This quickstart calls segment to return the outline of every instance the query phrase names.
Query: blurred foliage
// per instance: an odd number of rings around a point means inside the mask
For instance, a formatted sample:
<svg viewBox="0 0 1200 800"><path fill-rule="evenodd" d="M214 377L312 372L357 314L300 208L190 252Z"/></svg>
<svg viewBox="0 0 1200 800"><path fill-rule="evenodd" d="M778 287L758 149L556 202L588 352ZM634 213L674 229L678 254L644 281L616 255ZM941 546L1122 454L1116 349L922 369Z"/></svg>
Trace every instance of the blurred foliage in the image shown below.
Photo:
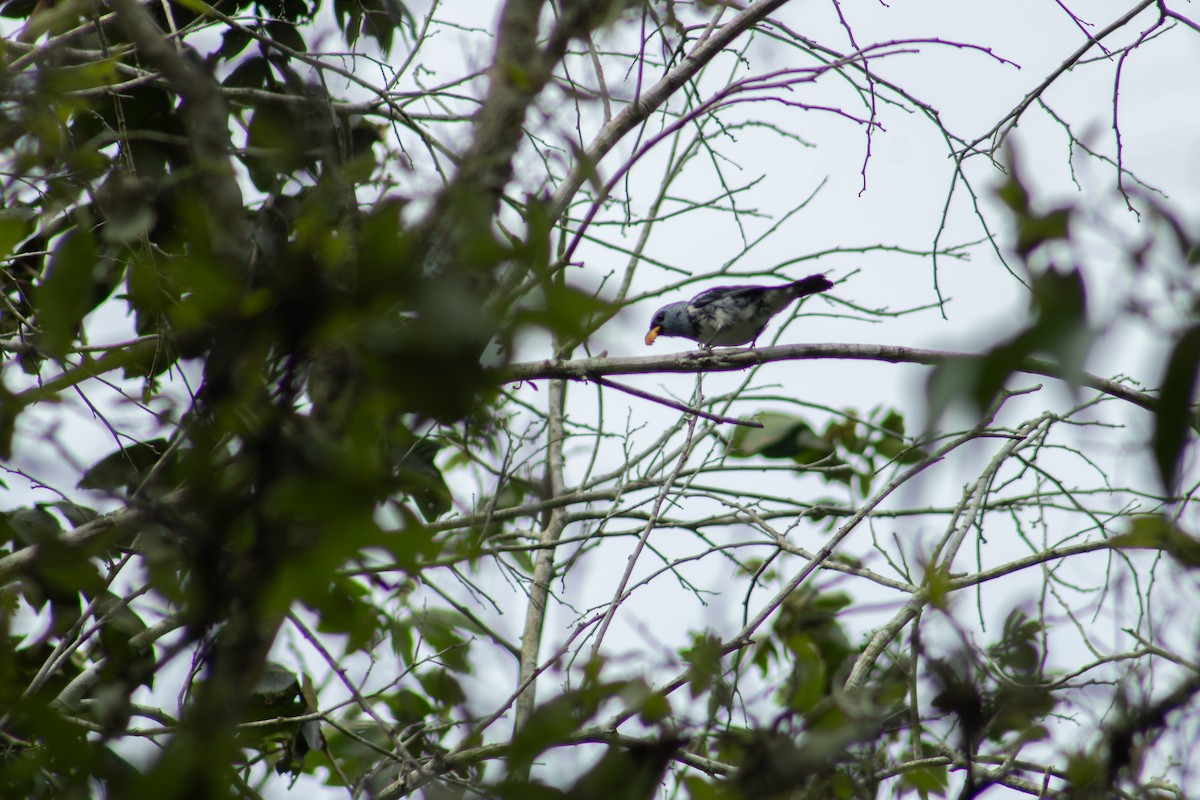
<svg viewBox="0 0 1200 800"><path fill-rule="evenodd" d="M878 406L863 418L853 409L844 410L841 416L830 421L822 432L817 433L804 418L777 412L763 412L753 417L763 428L740 427L735 430L728 444L729 455L739 458L762 457L772 459L789 459L796 463L799 470L817 472L825 481L855 487L863 497L870 495L877 475L890 466L917 464L925 458L923 447L905 434L905 419L898 410Z"/></svg>
<svg viewBox="0 0 1200 800"><path fill-rule="evenodd" d="M174 435L121 444L82 473L78 488L130 504L138 516L104 536L72 548L59 542L62 525L87 526L97 514L67 501L8 511L2 517L5 553L37 544L38 559L4 595L9 611L19 599L52 618L45 636L12 637L1 668L5 678L3 795L81 797L100 784L109 796L223 796L238 792L237 764L265 757L281 772L311 772L330 758L348 759L339 775L358 781L379 753L354 764L339 733L326 743L319 720L285 721L317 710L310 681L265 658L285 613L305 608L320 635L342 637L347 653L370 648L386 637L414 679L377 698L411 726L456 714L466 698L456 673L468 673L473 622L452 611L403 611L408 582L454 541L437 541L427 526L453 507L440 462L447 453L492 448L498 361L479 358L493 338L507 343L523 325L575 336L587 295L547 281L551 296L504 317L481 313L503 268L549 276L546 225L525 240L496 238L490 226L454 226L451 239L411 222L403 197L379 194L391 158L377 127L361 114L346 113L308 63L305 29L320 14L320 4L290 0L280 3L224 2L223 15L257 15L257 25L220 24L217 44L203 56L183 46L195 76L226 91L228 119L200 119L198 90L173 77L109 89L163 57L135 54L128 10L97 29L90 4L3 3L0 14L19 23L28 66L1 74L0 152L12 177L0 223L0 256L5 259L4 333L21 368L38 381L21 393L4 392L0 450L8 454L20 415L91 375L117 372L142 382L142 398L153 403L166 378L200 365L201 379ZM153 685L157 662L145 621L107 587L98 568L132 554L144 558L147 593L183 627L168 653L199 647L180 731L146 770L134 770L116 755L109 739L134 723L137 687ZM364 35L384 51L416 35L416 21L403 2L336 0L332 9L349 45ZM241 127L244 140L230 139L229 154L248 178L249 198L232 216L221 201L222 166L202 149L205 135ZM123 305L142 341L92 354L84 319L111 298ZM150 3L141 10L162 32L203 23L200 6ZM344 574L348 568L374 559L390 564L388 584ZM439 651L436 665L415 660L418 641ZM79 626L94 616L102 622L97 638ZM400 524L382 528L378 516L386 506ZM398 607L385 614L375 593L382 590ZM55 645L88 643L51 658ZM71 719L46 713L53 700ZM442 731L415 748L436 748ZM71 48L43 38L72 36ZM378 747L398 746L389 732Z"/></svg>
<svg viewBox="0 0 1200 800"><path fill-rule="evenodd" d="M1010 146L1006 180L994 192L1011 217L1014 234L1013 250L1030 295L1029 321L1019 331L978 357L953 359L938 366L927 380L931 428L951 404L964 402L977 411L990 407L1003 392L1011 376L1034 357L1048 357L1067 381L1078 387L1082 382L1084 367L1099 333L1089 317L1087 291L1081 266L1070 262L1071 220L1079 211L1068 204L1043 211L1038 208L1021 173L1019 156ZM1200 429L1195 401L1200 364L1200 299L1192 297L1190 313L1165 336L1169 352L1159 384L1151 446L1161 484L1168 493L1178 490L1179 469L1193 433ZM1200 243L1171 208L1148 196L1145 201L1150 219L1169 234L1158 238L1174 252L1169 255L1184 269L1200 260ZM1144 271L1149 247L1129 248L1128 256L1134 274Z"/></svg>

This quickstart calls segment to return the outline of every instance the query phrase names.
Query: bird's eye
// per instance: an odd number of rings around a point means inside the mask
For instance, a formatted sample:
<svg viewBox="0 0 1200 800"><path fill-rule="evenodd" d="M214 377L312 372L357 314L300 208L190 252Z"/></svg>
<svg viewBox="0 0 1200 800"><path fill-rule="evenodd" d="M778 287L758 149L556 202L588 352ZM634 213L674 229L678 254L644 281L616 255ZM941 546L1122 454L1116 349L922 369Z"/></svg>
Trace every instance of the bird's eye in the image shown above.
<svg viewBox="0 0 1200 800"><path fill-rule="evenodd" d="M652 322L652 326L656 326L660 325L664 322L665 318L665 313L660 310L653 315Z"/></svg>

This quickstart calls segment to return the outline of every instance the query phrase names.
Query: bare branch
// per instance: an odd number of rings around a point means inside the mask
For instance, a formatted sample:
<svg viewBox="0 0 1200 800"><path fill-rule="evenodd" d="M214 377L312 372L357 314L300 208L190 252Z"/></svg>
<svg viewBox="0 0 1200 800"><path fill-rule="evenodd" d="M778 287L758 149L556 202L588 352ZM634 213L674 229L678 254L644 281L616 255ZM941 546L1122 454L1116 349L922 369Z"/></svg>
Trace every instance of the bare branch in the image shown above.
<svg viewBox="0 0 1200 800"><path fill-rule="evenodd" d="M795 344L753 349L734 348L706 351L691 351L671 355L622 358L596 358L571 361L546 361L515 364L505 370L504 381L511 382L558 378L586 381L598 376L659 373L692 373L714 371L737 371L764 364L782 361L821 359L869 360L891 363L910 363L930 366L952 362L979 359L980 355L957 352L928 350L885 345L843 344ZM1157 408L1157 398L1118 382L1085 373L1078 377L1081 384L1151 411ZM1049 362L1028 358L1017 371L1070 382L1071 378L1067 371Z"/></svg>

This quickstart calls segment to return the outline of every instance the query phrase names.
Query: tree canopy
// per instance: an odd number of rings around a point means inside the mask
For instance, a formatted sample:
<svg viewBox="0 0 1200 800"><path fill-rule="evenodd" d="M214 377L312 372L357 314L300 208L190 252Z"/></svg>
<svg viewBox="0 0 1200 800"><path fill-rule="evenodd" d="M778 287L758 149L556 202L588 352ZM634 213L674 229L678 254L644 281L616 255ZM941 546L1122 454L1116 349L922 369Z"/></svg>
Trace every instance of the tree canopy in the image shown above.
<svg viewBox="0 0 1200 800"><path fill-rule="evenodd" d="M4 494L0 524L0 795L16 797L469 797L562 798L1187 797L1200 762L1191 752L1200 692L1194 396L1200 359L1196 170L1177 154L1200 152L1195 55L1199 24L1165 0L1011 10L942 8L940 16L842 3L519 0L485 4L380 0L6 1L0 7L0 261L0 444ZM642 334L655 307L717 285L780 283L823 271L836 285L784 313L753 348L643 349Z"/></svg>

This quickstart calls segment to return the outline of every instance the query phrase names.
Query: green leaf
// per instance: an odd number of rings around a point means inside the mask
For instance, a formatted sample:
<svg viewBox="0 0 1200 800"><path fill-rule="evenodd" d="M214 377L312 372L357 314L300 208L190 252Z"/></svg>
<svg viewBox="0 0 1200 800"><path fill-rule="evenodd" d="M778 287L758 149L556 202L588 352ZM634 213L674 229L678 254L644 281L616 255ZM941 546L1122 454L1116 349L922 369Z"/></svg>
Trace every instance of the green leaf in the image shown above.
<svg viewBox="0 0 1200 800"><path fill-rule="evenodd" d="M1021 179L1018 160L1015 154L1011 154L1008 165L1009 179L996 189L996 195L1013 213L1017 231L1016 251L1024 258L1040 246L1050 241L1068 238L1070 221L1073 209L1069 207L1058 207L1042 215L1033 209L1029 193Z"/></svg>
<svg viewBox="0 0 1200 800"><path fill-rule="evenodd" d="M31 216L15 210L0 211L0 259L4 259L13 254L15 247L32 233L33 227L33 221Z"/></svg>
<svg viewBox="0 0 1200 800"><path fill-rule="evenodd" d="M579 778L573 786L567 790L566 796L571 800L649 800L657 795L668 766L681 745L681 741L673 736L662 739L636 743L628 746L612 746L595 766Z"/></svg>
<svg viewBox="0 0 1200 800"><path fill-rule="evenodd" d="M417 674L418 681L424 689L430 698L447 710L458 707L465 702L466 696L458 680L445 670L441 669L431 670Z"/></svg>
<svg viewBox="0 0 1200 800"><path fill-rule="evenodd" d="M156 661L153 648L147 645L136 647L130 644L130 639L146 630L146 623L120 598L106 589L96 600L97 616L106 620L99 633L100 644L109 661L105 669L118 672L125 678L135 685L146 685L152 687Z"/></svg>
<svg viewBox="0 0 1200 800"><path fill-rule="evenodd" d="M42 504L33 507L25 508L18 508L4 513L7 525L16 536L18 540L24 544L37 544L56 537L61 530L61 526L56 517L49 513Z"/></svg>
<svg viewBox="0 0 1200 800"><path fill-rule="evenodd" d="M1064 369L1066 379L1077 384L1081 379L1086 358L1096 337L1087 320L1087 292L1081 271L1077 267L1067 271L1049 269L1037 276L1033 284L1033 299L1037 312L1037 319L1034 325L1023 337L1030 351L1046 353L1054 357Z"/></svg>
<svg viewBox="0 0 1200 800"><path fill-rule="evenodd" d="M1017 215L1027 215L1030 203L1029 195L1019 178L1017 169L1014 164L1010 164L1008 180L995 189L997 197Z"/></svg>
<svg viewBox="0 0 1200 800"><path fill-rule="evenodd" d="M434 713L434 708L425 698L415 692L408 689L402 689L383 698L391 711L397 723L401 727L417 723Z"/></svg>
<svg viewBox="0 0 1200 800"><path fill-rule="evenodd" d="M1200 367L1200 325L1193 325L1179 337L1167 361L1161 384L1161 391L1152 440L1153 451L1160 479L1165 490L1172 493L1178 481L1178 467L1190 435L1189 431L1196 423L1196 415L1192 405L1197 383L1197 372Z"/></svg>
<svg viewBox="0 0 1200 800"><path fill-rule="evenodd" d="M660 692L649 692L641 702L639 708L639 716L643 723L650 725L661 723L670 717L672 709L668 698Z"/></svg>
<svg viewBox="0 0 1200 800"><path fill-rule="evenodd" d="M693 634L693 644L681 651L682 658L689 666L688 674L689 692L694 699L706 691L721 675L723 653L720 639L713 634Z"/></svg>
<svg viewBox="0 0 1200 800"><path fill-rule="evenodd" d="M801 464L821 462L825 465L833 465L829 460L836 452L830 438L817 435L806 421L798 417L775 412L763 412L753 417L762 424L763 428L738 427L731 438L728 451L731 456L745 458L757 455L768 458L791 459Z"/></svg>
<svg viewBox="0 0 1200 800"><path fill-rule="evenodd" d="M300 679L291 669L272 661L266 661L262 673L252 692L253 697L266 706L276 706L300 696Z"/></svg>
<svg viewBox="0 0 1200 800"><path fill-rule="evenodd" d="M362 27L363 32L376 40L381 50L387 52L391 49L395 30L407 21L410 28L414 27L415 21L406 7L398 0L358 0L365 12Z"/></svg>
<svg viewBox="0 0 1200 800"><path fill-rule="evenodd" d="M307 47L305 41L294 25L284 22L277 21L266 24L266 32L273 41L300 53L307 52Z"/></svg>
<svg viewBox="0 0 1200 800"><path fill-rule="evenodd" d="M590 710L581 693L571 691L540 704L513 738L508 755L509 772L527 768L538 755L577 731L594 714L594 708Z"/></svg>
<svg viewBox="0 0 1200 800"><path fill-rule="evenodd" d="M1113 537L1109 540L1113 547L1136 549L1156 549L1165 551L1183 565L1189 567L1200 567L1200 541L1179 528L1165 515L1155 514L1153 515L1139 515L1132 518L1127 532Z"/></svg>
<svg viewBox="0 0 1200 800"><path fill-rule="evenodd" d="M918 792L925 796L931 795L944 797L949 784L947 766L928 766L907 770L901 775L900 788L900 793L904 794L914 791Z"/></svg>
<svg viewBox="0 0 1200 800"><path fill-rule="evenodd" d="M96 263L96 244L94 236L88 231L76 228L63 236L55 247L46 276L37 293L37 307L41 333L39 344L50 356L60 359L65 356L76 337L80 323L91 307L92 278Z"/></svg>
<svg viewBox="0 0 1200 800"><path fill-rule="evenodd" d="M401 436L397 446L404 449L400 454L401 460L396 471L397 491L407 495L415 504L426 522L432 521L453 508L453 496L441 472L436 465L435 458L441 446L438 441L426 438L410 443L412 436Z"/></svg>
<svg viewBox="0 0 1200 800"><path fill-rule="evenodd" d="M229 27L222 33L221 44L213 56L225 60L231 60L243 51L253 40L248 31L240 27Z"/></svg>
<svg viewBox="0 0 1200 800"><path fill-rule="evenodd" d="M438 653L439 660L445 668L456 672L469 673L471 669L468 657L469 641L459 633L464 629L473 632L478 632L478 627L457 611L439 608L432 608L422 612L419 628L428 645Z"/></svg>
<svg viewBox="0 0 1200 800"><path fill-rule="evenodd" d="M132 490L137 488L142 482L146 473L158 463L168 448L168 442L164 439L155 439L144 442L139 442L114 452L103 458L84 473L78 484L78 488L110 492L127 489Z"/></svg>
<svg viewBox="0 0 1200 800"><path fill-rule="evenodd" d="M260 55L253 55L242 61L225 80L225 85L231 88L265 88L271 75L270 62L264 57Z"/></svg>
<svg viewBox="0 0 1200 800"><path fill-rule="evenodd" d="M1110 544L1115 547L1137 549L1143 548L1158 549L1163 549L1175 531L1173 524L1161 514L1148 514L1133 516L1129 521L1129 530L1125 533L1109 538Z"/></svg>
<svg viewBox="0 0 1200 800"><path fill-rule="evenodd" d="M1065 772L1069 787L1067 797L1088 797L1103 796L1109 787L1107 777L1107 758L1100 755L1088 753L1076 753L1068 756Z"/></svg>
<svg viewBox="0 0 1200 800"><path fill-rule="evenodd" d="M1042 658L1038 642L1043 629L1039 623L1018 609L1014 609L1007 617L1004 626L1001 641L989 647L989 652L997 662L1011 672L1030 674L1035 674Z"/></svg>
<svg viewBox="0 0 1200 800"><path fill-rule="evenodd" d="M716 785L695 774L688 774L683 777L683 783L688 792L689 800L731 800L729 793Z"/></svg>
<svg viewBox="0 0 1200 800"><path fill-rule="evenodd" d="M302 677L282 664L272 661L265 661L259 679L238 716L247 721L262 720L300 716L310 711L302 687ZM237 736L242 747L252 747L261 751L277 751L280 742L294 739L298 732L299 724L290 722L281 722L276 725L243 729Z"/></svg>
<svg viewBox="0 0 1200 800"><path fill-rule="evenodd" d="M810 711L825 696L828 679L827 665L812 637L805 634L794 634L786 638L785 644L792 656L792 673L786 685L785 695L781 698L792 710L802 713Z"/></svg>
<svg viewBox="0 0 1200 800"><path fill-rule="evenodd" d="M380 621L374 605L370 602L369 590L355 579L336 575L322 596L310 596L308 601L319 603L312 608L319 616L318 630L327 633L347 634L346 653L363 649L377 636L380 625Z"/></svg>
<svg viewBox="0 0 1200 800"><path fill-rule="evenodd" d="M9 459L12 454L12 439L15 432L15 428L18 415L27 406L15 399L12 393L0 382L0 459Z"/></svg>
<svg viewBox="0 0 1200 800"><path fill-rule="evenodd" d="M903 438L905 434L905 421L903 416L899 411L892 409L879 423L882 428L898 438Z"/></svg>
<svg viewBox="0 0 1200 800"><path fill-rule="evenodd" d="M311 162L311 156L306 151L297 127L297 118L285 108L265 104L255 109L248 131L248 145L265 154L246 159L250 176L256 187L264 191L273 190L281 178Z"/></svg>
<svg viewBox="0 0 1200 800"><path fill-rule="evenodd" d="M1032 214L1019 219L1016 248L1019 253L1026 255L1049 241L1067 239L1069 235L1069 227L1073 209L1069 207L1059 207L1043 215Z"/></svg>
<svg viewBox="0 0 1200 800"><path fill-rule="evenodd" d="M533 307L519 310L514 319L517 324L530 324L543 327L565 338L578 338L590 333L589 324L592 319L611 310L611 306L588 292L569 286L562 286L550 280L541 287L542 299Z"/></svg>

